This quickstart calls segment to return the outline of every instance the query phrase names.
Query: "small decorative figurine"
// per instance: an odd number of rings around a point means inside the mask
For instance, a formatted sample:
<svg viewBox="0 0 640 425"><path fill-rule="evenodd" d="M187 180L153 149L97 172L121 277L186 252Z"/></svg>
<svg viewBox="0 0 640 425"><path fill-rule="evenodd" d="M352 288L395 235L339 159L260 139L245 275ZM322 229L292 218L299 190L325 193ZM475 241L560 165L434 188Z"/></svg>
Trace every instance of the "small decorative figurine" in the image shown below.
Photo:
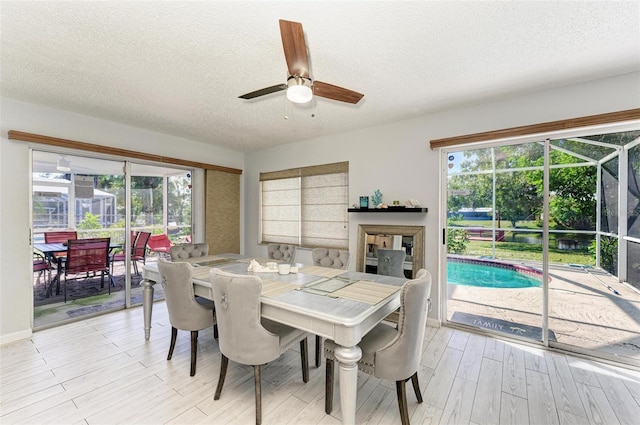
<svg viewBox="0 0 640 425"><path fill-rule="evenodd" d="M371 198L373 206L377 208L382 204L382 198L383 196L379 189L377 189L374 193L374 194Z"/></svg>

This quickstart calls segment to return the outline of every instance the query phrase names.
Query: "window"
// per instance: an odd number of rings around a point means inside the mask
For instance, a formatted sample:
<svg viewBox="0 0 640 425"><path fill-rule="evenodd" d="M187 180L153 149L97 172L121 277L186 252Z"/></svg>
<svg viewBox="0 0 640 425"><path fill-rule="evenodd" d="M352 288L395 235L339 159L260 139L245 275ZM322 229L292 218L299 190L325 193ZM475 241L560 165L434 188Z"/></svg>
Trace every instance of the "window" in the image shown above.
<svg viewBox="0 0 640 425"><path fill-rule="evenodd" d="M260 173L261 191L261 243L277 242L299 245L309 247L348 248L348 218L347 214L348 200L348 162L335 163L264 173Z"/></svg>

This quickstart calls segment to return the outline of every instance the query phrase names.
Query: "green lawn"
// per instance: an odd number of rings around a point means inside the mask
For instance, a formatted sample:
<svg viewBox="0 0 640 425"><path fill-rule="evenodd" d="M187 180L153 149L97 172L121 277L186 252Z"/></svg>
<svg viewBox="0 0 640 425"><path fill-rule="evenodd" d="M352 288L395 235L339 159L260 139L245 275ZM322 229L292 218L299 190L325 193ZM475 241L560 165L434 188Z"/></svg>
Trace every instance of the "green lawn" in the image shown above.
<svg viewBox="0 0 640 425"><path fill-rule="evenodd" d="M541 245L535 244L507 242L497 242L495 249L495 257L502 259L519 260L542 261L542 249ZM550 247L549 252L549 260L551 263L564 264L576 264L595 265L595 259L588 253L586 249L574 250L560 250L554 247ZM492 244L490 241L486 242L482 241L469 241L465 255L484 256L490 257L493 255Z"/></svg>

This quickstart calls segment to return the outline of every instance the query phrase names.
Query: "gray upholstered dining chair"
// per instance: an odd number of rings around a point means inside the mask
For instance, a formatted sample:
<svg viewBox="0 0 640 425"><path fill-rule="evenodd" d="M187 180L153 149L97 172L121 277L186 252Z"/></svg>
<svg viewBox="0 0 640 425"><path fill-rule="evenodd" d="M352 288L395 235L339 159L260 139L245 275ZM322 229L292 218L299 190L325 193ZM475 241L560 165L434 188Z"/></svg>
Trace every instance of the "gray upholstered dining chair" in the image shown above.
<svg viewBox="0 0 640 425"><path fill-rule="evenodd" d="M402 250L384 249L380 247L377 251L378 266L377 264L377 274L405 278L403 264L406 256L406 252Z"/></svg>
<svg viewBox="0 0 640 425"><path fill-rule="evenodd" d="M312 250L312 258L314 266L319 266L339 269L348 270L350 262L350 251L344 250L321 248L316 248ZM321 363L322 343L322 339L320 336L316 336L316 346L315 363L316 367L319 367Z"/></svg>
<svg viewBox="0 0 640 425"><path fill-rule="evenodd" d="M270 259L292 263L295 259L295 255L296 245L285 244L275 243L270 243L267 247L267 257Z"/></svg>
<svg viewBox="0 0 640 425"><path fill-rule="evenodd" d="M198 331L214 326L214 338L218 336L215 315L214 303L199 297L195 297L192 279L192 266L185 262L170 262L161 258L158 261L158 268L161 278L161 283L164 291L172 332L169 352L166 360L171 360L177 337L177 329L191 331L191 357L190 376L194 376L196 372L196 364Z"/></svg>
<svg viewBox="0 0 640 425"><path fill-rule="evenodd" d="M423 401L419 385L417 372L420 364L427 314L430 307L431 275L424 269L420 269L417 273L415 279L407 281L401 288L401 302L398 329L381 322L364 336L358 345L362 351L362 357L357 363L358 369L381 379L395 380L397 396L402 424L409 425L409 420L405 384L410 378L419 404ZM324 350L326 361L325 404L326 413L331 413L333 404L333 380L336 343L327 339Z"/></svg>
<svg viewBox="0 0 640 425"><path fill-rule="evenodd" d="M313 264L317 266L327 267L346 270L349 268L350 260L350 255L349 251L345 250L321 248L316 248L312 250L312 256Z"/></svg>
<svg viewBox="0 0 640 425"><path fill-rule="evenodd" d="M194 258L207 256L209 251L209 247L208 243L196 243L192 244L182 244L174 245L169 248L169 253L172 261L179 261Z"/></svg>
<svg viewBox="0 0 640 425"><path fill-rule="evenodd" d="M262 280L256 276L231 274L214 268L210 273L219 331L219 345L221 356L220 376L214 398L215 401L220 398L223 387L229 360L242 364L253 366L254 370L256 414L256 424L261 424L261 366L278 358L296 343L300 343L303 380L306 384L309 380L307 333L289 326L261 318L261 306L260 299L262 288Z"/></svg>

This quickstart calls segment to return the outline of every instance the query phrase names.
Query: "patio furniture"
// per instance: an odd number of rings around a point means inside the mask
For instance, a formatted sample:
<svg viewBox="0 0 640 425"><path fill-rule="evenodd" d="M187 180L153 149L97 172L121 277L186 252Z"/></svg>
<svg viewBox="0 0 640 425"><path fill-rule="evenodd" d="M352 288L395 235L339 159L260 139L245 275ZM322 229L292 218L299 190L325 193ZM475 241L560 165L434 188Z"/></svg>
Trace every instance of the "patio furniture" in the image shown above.
<svg viewBox="0 0 640 425"><path fill-rule="evenodd" d="M138 261L142 261L143 265L146 264L146 251L147 243L151 235L151 232L138 232L132 239L131 260L133 264L135 274L139 276L139 272L137 264ZM115 261L126 261L126 253L119 253L112 255L111 261L112 275Z"/></svg>
<svg viewBox="0 0 640 425"><path fill-rule="evenodd" d="M170 347L167 360L171 360L177 337L177 329L191 331L191 357L190 376L194 376L196 372L197 340L199 331L214 326L214 339L217 333L214 302L200 298L196 301L192 281L192 268L189 263L181 262L170 262L161 258L158 262L158 268L161 278L161 283L164 290L167 308L172 329Z"/></svg>
<svg viewBox="0 0 640 425"><path fill-rule="evenodd" d="M378 248L377 253L378 264L377 265L377 273L381 275L400 277L405 277L403 265L406 255L405 251L389 249Z"/></svg>
<svg viewBox="0 0 640 425"><path fill-rule="evenodd" d="M44 232L45 243L50 244L54 243L58 243L67 244L68 241L78 239L77 235L77 231L55 231L51 232ZM67 251L61 251L50 254L54 257L65 256Z"/></svg>
<svg viewBox="0 0 640 425"><path fill-rule="evenodd" d="M272 243L267 245L267 257L270 259L278 260L292 263L295 257L295 253L296 245Z"/></svg>
<svg viewBox="0 0 640 425"><path fill-rule="evenodd" d="M179 261L187 259L207 256L209 251L209 247L208 243L197 243L195 244L181 244L170 247L169 252L172 261Z"/></svg>
<svg viewBox="0 0 640 425"><path fill-rule="evenodd" d="M90 239L77 239L68 241L66 257L64 264L64 300L66 303L68 280L76 280L87 277L89 272L101 272L101 288L104 288L104 277L106 273L112 281L109 264L110 238L92 238ZM86 273L84 277L78 276L82 273ZM108 285L110 294L111 285ZM75 275L75 277L68 277L71 275Z"/></svg>
<svg viewBox="0 0 640 425"><path fill-rule="evenodd" d="M48 277L45 281L45 289L51 284L51 266L50 262L46 259L44 255L34 252L33 255L33 272L38 273L37 282L39 283L41 278L43 274L47 273Z"/></svg>
<svg viewBox="0 0 640 425"><path fill-rule="evenodd" d="M157 253L169 255L169 248L173 245L166 234L159 234L157 235L151 235L147 243L149 250Z"/></svg>
<svg viewBox="0 0 640 425"><path fill-rule="evenodd" d="M377 325L363 337L359 345L362 351L362 356L357 364L359 370L372 375L378 378L396 381L396 389L402 425L409 425L409 420L405 384L410 378L419 404L423 401L418 380L418 371L420 364L428 307L430 306L431 276L425 269L420 269L416 275L416 279L408 281L402 285L400 315L397 329L382 322ZM337 343L327 339L324 350L326 361L325 408L327 414L331 414L333 402L333 382L335 354Z"/></svg>
<svg viewBox="0 0 640 425"><path fill-rule="evenodd" d="M78 239L77 235L77 231L55 231L51 232L44 232L45 243L65 243L69 240L73 240Z"/></svg>
<svg viewBox="0 0 640 425"><path fill-rule="evenodd" d="M494 241L504 242L505 235L505 231L501 229L495 229L495 236L494 233L494 229L490 228L464 228L465 231L469 240L484 241Z"/></svg>
<svg viewBox="0 0 640 425"><path fill-rule="evenodd" d="M219 330L219 347L221 354L220 376L214 398L215 401L220 398L224 383L229 359L240 364L252 365L254 369L255 399L256 407L256 425L261 424L261 365L277 359L293 345L299 341L301 357L303 381L308 382L309 377L307 351L307 333L280 323L261 318L261 303L262 281L258 276L240 275L224 272L218 269L211 269L211 274L213 296L216 307Z"/></svg>

